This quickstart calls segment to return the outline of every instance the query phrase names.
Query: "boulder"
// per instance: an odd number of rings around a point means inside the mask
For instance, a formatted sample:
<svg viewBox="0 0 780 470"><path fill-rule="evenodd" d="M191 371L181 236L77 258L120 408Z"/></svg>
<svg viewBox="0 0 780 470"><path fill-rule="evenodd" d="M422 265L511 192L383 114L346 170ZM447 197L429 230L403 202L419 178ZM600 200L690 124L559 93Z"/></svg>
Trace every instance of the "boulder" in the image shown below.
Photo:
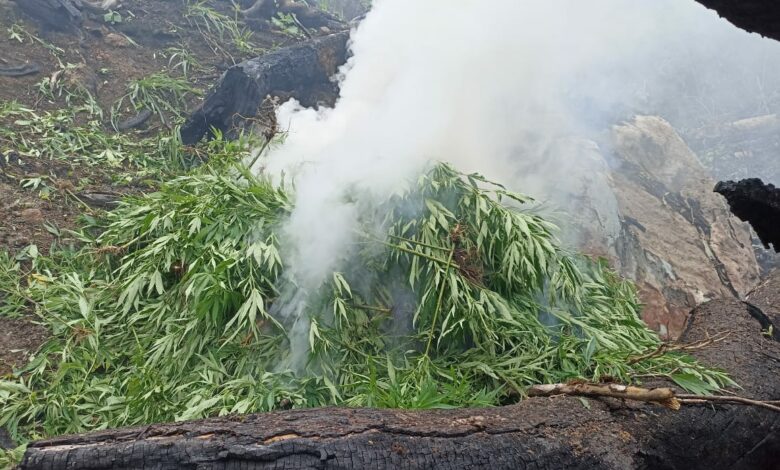
<svg viewBox="0 0 780 470"><path fill-rule="evenodd" d="M748 226L732 216L724 200L712 192L714 181L695 155L668 122L658 117L639 116L628 122L613 127L609 139L597 146L594 142L581 142L569 145L567 161L575 163L566 167L567 191L557 196L567 215L569 225L578 236L573 242L587 253L606 257L617 271L636 282L644 308L644 320L664 337L676 338L681 332L692 308L703 302L722 297L743 298L759 281L759 271Z"/></svg>

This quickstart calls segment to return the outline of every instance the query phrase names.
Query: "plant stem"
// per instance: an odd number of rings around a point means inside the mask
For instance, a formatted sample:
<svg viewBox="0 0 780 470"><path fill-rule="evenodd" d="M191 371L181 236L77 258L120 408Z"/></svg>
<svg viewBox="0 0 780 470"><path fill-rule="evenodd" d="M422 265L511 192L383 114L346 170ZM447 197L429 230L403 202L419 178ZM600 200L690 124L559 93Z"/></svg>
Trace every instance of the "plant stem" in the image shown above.
<svg viewBox="0 0 780 470"><path fill-rule="evenodd" d="M436 327L436 324L446 284L446 278L449 272L450 264L454 254L455 248L453 247L449 254L449 258L445 267L441 285L438 296L430 332L424 356L428 357Z"/></svg>
<svg viewBox="0 0 780 470"><path fill-rule="evenodd" d="M357 231L355 232L364 237L382 244L388 247L407 253L415 255L428 260L447 265L447 267L459 267L451 262L453 256L451 256L449 261L429 255L385 241L372 236L364 232Z"/></svg>
<svg viewBox="0 0 780 470"><path fill-rule="evenodd" d="M445 247L438 246L414 240L399 236L395 235L389 235L389 237L399 240L425 247L435 249L441 250L446 252L450 250L449 248Z"/></svg>

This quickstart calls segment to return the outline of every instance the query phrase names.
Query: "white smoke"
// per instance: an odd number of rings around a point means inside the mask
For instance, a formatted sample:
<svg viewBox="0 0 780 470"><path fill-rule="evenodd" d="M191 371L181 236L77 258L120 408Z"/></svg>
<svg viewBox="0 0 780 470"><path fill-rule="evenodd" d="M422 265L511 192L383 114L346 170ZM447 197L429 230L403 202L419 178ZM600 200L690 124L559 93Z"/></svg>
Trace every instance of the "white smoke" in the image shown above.
<svg viewBox="0 0 780 470"><path fill-rule="evenodd" d="M352 36L352 57L342 72L340 98L333 109L302 109L294 101L281 106L279 122L290 127L285 144L271 152L262 164L269 173L295 180L296 206L286 230L291 275L297 287L311 293L350 255L360 205L383 199L434 160L448 160L464 171L477 171L544 200L567 192L561 185L569 174L604 171L572 156L560 141L593 133L636 111L660 112L669 92L678 93L680 70L693 75L710 70L708 59L723 44L736 40L758 42L691 0L375 0L373 8ZM360 194L360 200L346 196Z"/></svg>

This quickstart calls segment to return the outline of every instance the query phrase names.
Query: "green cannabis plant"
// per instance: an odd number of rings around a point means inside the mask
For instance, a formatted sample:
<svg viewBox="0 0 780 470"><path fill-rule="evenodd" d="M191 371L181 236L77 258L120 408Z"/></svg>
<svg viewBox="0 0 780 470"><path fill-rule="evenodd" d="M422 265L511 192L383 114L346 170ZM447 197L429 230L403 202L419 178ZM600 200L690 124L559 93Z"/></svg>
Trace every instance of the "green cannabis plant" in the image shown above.
<svg viewBox="0 0 780 470"><path fill-rule="evenodd" d="M290 275L283 227L295 205L295 189L254 174L222 159L163 184L158 192L125 200L120 207L78 233L83 247L35 259L32 269L36 274L21 293L11 294L34 302L38 318L53 332L51 338L25 367L0 383L0 423L21 439L121 426L286 408L330 405L425 408L502 405L522 398L528 385L577 379L596 380L607 376L630 384L645 376L668 376L690 390L706 391L734 383L721 372L707 369L679 352L631 360L659 347L659 338L639 320L640 307L633 285L614 274L605 264L566 250L555 239L556 228L528 207L530 200L474 174L463 174L447 164L437 164L391 197L363 209L344 260L316 290L302 294ZM11 262L3 262L4 278L17 272ZM347 190L344 198L360 198Z"/></svg>

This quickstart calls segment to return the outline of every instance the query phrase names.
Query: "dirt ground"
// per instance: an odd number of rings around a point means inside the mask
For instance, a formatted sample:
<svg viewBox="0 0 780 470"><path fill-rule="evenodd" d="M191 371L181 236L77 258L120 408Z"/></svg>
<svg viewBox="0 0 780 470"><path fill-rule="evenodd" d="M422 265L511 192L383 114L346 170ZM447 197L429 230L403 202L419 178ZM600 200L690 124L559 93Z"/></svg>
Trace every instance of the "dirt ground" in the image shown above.
<svg viewBox="0 0 780 470"><path fill-rule="evenodd" d="M188 82L195 88L205 92L230 65L268 50L295 42L299 38L277 31L254 31L251 38L252 51L240 50L225 42L217 50L206 42L202 33L183 14L187 0L124 0L118 12L123 18L122 23L112 24L100 15L89 15L78 33L63 33L48 31L16 9L11 0L0 0L0 67L35 63L40 69L39 73L21 77L0 76L0 105L16 102L38 113L55 112L68 106L64 95L49 99L38 90L44 81L63 83L68 87L87 89L106 114L128 90L130 82L158 72L171 72L171 56L177 51L188 51L199 66L188 74ZM23 158L0 135L0 249L13 255L32 244L45 254L57 239L56 233L76 227L80 216L86 213L93 215L102 209L88 206L79 194L106 194L119 196L148 189L144 184L117 182L116 170L100 165L83 165L60 159ZM33 318L11 319L0 317L0 377L23 364L46 338L46 331L32 322ZM143 137L170 130L154 116L136 136ZM229 1L213 0L205 4L228 17L235 17ZM52 191L31 190L20 183L35 178L44 178ZM10 128L14 118L0 119L0 130ZM202 97L191 96L185 108L193 109ZM114 132L106 115L104 124L105 132Z"/></svg>
<svg viewBox="0 0 780 470"><path fill-rule="evenodd" d="M14 367L18 367L23 364L28 360L30 354L34 352L47 338L47 333L46 329L31 322L29 318L12 319L0 317L0 343L3 349L0 355L0 377L10 373Z"/></svg>

